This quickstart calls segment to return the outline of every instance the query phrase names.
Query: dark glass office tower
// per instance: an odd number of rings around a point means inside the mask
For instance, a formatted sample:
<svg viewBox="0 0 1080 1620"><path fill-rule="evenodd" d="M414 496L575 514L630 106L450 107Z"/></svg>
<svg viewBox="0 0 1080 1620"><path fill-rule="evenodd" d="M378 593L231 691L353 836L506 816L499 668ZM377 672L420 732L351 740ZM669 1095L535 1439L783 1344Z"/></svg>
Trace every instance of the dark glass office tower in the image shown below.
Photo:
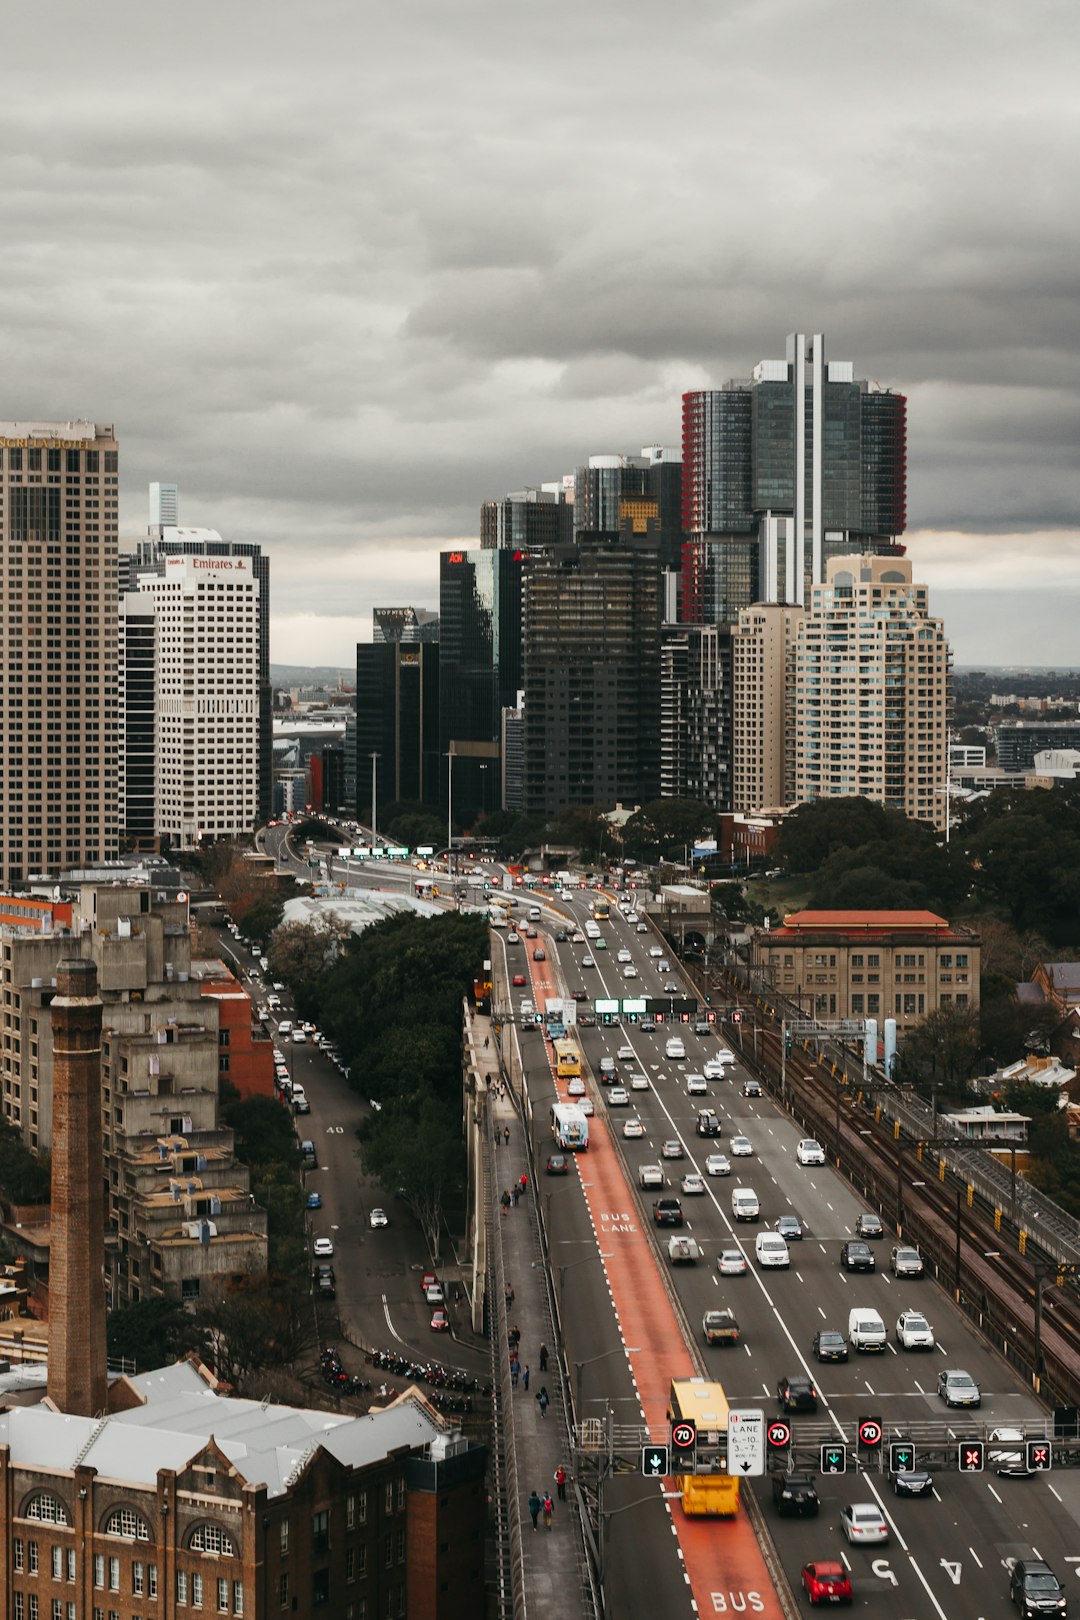
<svg viewBox="0 0 1080 1620"><path fill-rule="evenodd" d="M522 673L522 572L525 553L500 549L442 552L440 562L440 663L439 694L442 803L446 807L449 793L447 756L453 753L452 806L454 822L467 826L486 810L497 808L501 795L500 740L503 708L514 707Z"/></svg>
<svg viewBox="0 0 1080 1620"><path fill-rule="evenodd" d="M524 807L531 812L552 812L569 805L636 805L659 795L661 574L659 545L649 538L579 533L576 544L529 557L525 570L524 767Z"/></svg>
<svg viewBox="0 0 1080 1620"><path fill-rule="evenodd" d="M574 487L574 531L606 534L626 531L626 518L639 505L649 506L650 532L658 535L662 570L677 571L681 568L683 536L683 473L679 453L656 445L644 448L640 456L597 455L576 469Z"/></svg>
<svg viewBox="0 0 1080 1620"><path fill-rule="evenodd" d="M481 505L480 549L528 550L571 541L573 537L574 507L572 502L564 499L561 492L536 488L529 488L509 494L503 499L486 501Z"/></svg>
<svg viewBox="0 0 1080 1620"><path fill-rule="evenodd" d="M438 641L378 641L357 646L356 755L356 813L366 813L371 803L372 757L375 753L377 809L394 801L422 803L435 807L439 802L439 667L440 647Z"/></svg>
<svg viewBox="0 0 1080 1620"><path fill-rule="evenodd" d="M851 361L826 361L823 336L796 333L789 336L785 361L760 361L750 378L730 381L723 389L688 393L683 400L683 523L685 527L683 617L686 622L714 622L718 613L731 618L754 601L808 601L810 585L824 580L827 560L841 554L887 554L898 551L897 539L906 526L906 399L876 384L855 379Z"/></svg>

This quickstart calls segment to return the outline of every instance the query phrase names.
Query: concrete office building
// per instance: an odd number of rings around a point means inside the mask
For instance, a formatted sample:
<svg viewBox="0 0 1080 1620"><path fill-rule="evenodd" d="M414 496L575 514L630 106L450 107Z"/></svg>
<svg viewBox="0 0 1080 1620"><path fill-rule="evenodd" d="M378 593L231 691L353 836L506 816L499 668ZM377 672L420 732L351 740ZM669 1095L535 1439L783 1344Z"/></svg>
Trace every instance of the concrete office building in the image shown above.
<svg viewBox="0 0 1080 1620"><path fill-rule="evenodd" d="M524 619L524 798L527 812L553 812L570 805L635 805L659 796L661 568L657 541L618 533L606 535L579 533L575 545L532 554L525 564Z"/></svg>
<svg viewBox="0 0 1080 1620"><path fill-rule="evenodd" d="M1080 748L1080 721L1011 720L1002 722L991 729L999 769L1010 774L1034 773L1036 769L1036 753L1048 750L1064 750Z"/></svg>
<svg viewBox="0 0 1080 1620"><path fill-rule="evenodd" d="M826 583L813 587L810 608L795 627L791 678L790 783L788 803L856 795L866 797L943 828L946 820L946 759L950 653L941 621L930 616L927 586L912 582L911 562L898 558L866 556L834 559L828 563Z"/></svg>
<svg viewBox="0 0 1080 1620"><path fill-rule="evenodd" d="M260 819L260 587L249 556L215 554L205 549L164 555L161 572L141 575L139 593L153 601L155 616L155 815L158 833L179 849L196 848L202 841L238 837L250 832ZM213 531L196 531L195 543L207 549L219 538ZM166 531L166 540L174 540L187 531Z"/></svg>
<svg viewBox="0 0 1080 1620"><path fill-rule="evenodd" d="M696 390L683 396L684 618L700 623L732 618L754 601L805 603L812 584L823 581L829 557L851 553L893 553L906 525L906 398L874 382L856 379L851 361L827 361L823 335L790 334L785 361L760 361L749 378L729 381L722 390Z"/></svg>
<svg viewBox="0 0 1080 1620"><path fill-rule="evenodd" d="M118 444L112 427L87 421L45 422L0 421L0 770L0 887L22 884L31 875L115 857L118 849L116 722L117 646L116 594L118 475Z"/></svg>
<svg viewBox="0 0 1080 1620"><path fill-rule="evenodd" d="M259 544L224 540L216 530L178 527L179 495L175 484L150 484L150 520L147 539L119 554L119 585L122 605L128 594L140 590L139 577L148 574L162 575L168 557L246 559L258 584L258 734L257 817L264 823L272 814L273 761L273 691L270 680L269 635L270 581L270 560ZM127 734L127 749L138 751L138 721L121 709L121 727Z"/></svg>
<svg viewBox="0 0 1080 1620"><path fill-rule="evenodd" d="M804 610L780 604L761 604L742 609L732 635L732 785L731 808L739 814L754 814L764 809L776 809L787 803L789 720L792 703L792 647Z"/></svg>
<svg viewBox="0 0 1080 1620"><path fill-rule="evenodd" d="M731 695L731 634L727 626L667 626L661 632L660 663L660 795L700 800L721 811L731 808Z"/></svg>

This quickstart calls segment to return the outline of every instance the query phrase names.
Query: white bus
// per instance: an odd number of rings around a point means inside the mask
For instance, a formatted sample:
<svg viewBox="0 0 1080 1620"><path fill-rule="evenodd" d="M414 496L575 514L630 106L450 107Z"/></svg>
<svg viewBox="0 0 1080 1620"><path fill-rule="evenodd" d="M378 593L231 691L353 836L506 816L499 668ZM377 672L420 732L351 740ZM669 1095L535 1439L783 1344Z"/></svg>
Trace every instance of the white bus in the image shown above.
<svg viewBox="0 0 1080 1620"><path fill-rule="evenodd" d="M550 1115L552 1132L560 1149L567 1151L582 1151L588 1148L589 1126L588 1116L576 1105L559 1102L551 1106Z"/></svg>

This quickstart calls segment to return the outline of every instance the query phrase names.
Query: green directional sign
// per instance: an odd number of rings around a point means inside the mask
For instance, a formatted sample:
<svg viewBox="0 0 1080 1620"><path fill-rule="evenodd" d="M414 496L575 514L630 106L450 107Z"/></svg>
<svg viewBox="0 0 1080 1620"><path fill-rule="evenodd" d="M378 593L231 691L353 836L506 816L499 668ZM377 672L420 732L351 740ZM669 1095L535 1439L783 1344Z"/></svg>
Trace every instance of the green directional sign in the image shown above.
<svg viewBox="0 0 1080 1620"><path fill-rule="evenodd" d="M915 1467L915 1451L913 1443L909 1440L891 1441L889 1451L890 1471L895 1473L912 1471Z"/></svg>
<svg viewBox="0 0 1080 1620"><path fill-rule="evenodd" d="M647 1010L646 998L624 998L621 1005L623 1014L628 1016L639 1015L644 1016Z"/></svg>
<svg viewBox="0 0 1080 1620"><path fill-rule="evenodd" d="M641 1473L647 1477L665 1477L670 1471L669 1448L667 1444L647 1445L642 1447L640 1465Z"/></svg>
<svg viewBox="0 0 1080 1620"><path fill-rule="evenodd" d="M621 1009L619 999L595 999L593 1004L595 1013L599 1016L604 1015L618 1015Z"/></svg>
<svg viewBox="0 0 1080 1620"><path fill-rule="evenodd" d="M842 1443L823 1444L820 1449L820 1471L824 1474L840 1474L846 1472L847 1452L846 1444Z"/></svg>

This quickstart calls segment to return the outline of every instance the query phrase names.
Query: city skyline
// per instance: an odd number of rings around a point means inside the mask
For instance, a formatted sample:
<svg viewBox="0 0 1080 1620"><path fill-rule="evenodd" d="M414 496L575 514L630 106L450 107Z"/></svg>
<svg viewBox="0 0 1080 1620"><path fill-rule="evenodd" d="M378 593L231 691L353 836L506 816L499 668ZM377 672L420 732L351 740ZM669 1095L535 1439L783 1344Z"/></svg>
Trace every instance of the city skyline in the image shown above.
<svg viewBox="0 0 1080 1620"><path fill-rule="evenodd" d="M273 659L348 665L380 602L438 603L438 551L477 544L480 502L570 470L590 455L679 442L680 395L744 375L794 328L828 332L833 349L909 398L909 556L944 617L958 663L1071 663L1080 567L1077 479L1075 220L1061 201L1075 190L1077 154L1069 123L1077 22L1072 9L910 5L900 14L773 0L706 13L684 4L658 24L645 7L581 13L558 0L541 17L419 4L374 20L323 0L298 39L292 10L263 7L258 33L197 3L177 20L118 4L86 35L72 0L60 0L45 84L36 19L13 16L3 63L7 298L0 316L12 418L113 420L124 443L120 533L144 533L146 483L173 478L183 489L186 521L265 548L274 562Z"/></svg>

